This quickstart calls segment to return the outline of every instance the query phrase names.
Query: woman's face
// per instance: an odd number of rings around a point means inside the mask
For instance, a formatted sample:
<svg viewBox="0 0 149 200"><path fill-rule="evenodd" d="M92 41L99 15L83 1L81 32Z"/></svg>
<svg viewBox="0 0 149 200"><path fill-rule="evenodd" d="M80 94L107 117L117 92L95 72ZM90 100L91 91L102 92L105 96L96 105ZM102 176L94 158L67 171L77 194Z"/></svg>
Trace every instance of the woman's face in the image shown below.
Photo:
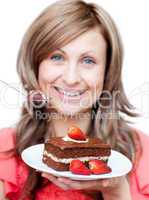
<svg viewBox="0 0 149 200"><path fill-rule="evenodd" d="M95 28L83 34L75 39L65 46L50 53L48 57L41 62L39 66L39 73L38 77L39 85L41 89L45 94L51 98L50 102L50 106L60 113L64 115L73 115L91 110L92 106L100 95L103 87L104 76L106 61L106 42L101 33L99 28Z"/></svg>

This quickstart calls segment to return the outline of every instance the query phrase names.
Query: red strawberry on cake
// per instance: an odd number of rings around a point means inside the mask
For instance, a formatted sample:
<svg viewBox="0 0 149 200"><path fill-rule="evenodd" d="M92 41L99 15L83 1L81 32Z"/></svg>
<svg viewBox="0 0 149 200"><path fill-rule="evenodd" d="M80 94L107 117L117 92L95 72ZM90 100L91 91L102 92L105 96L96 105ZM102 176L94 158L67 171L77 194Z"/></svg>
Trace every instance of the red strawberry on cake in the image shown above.
<svg viewBox="0 0 149 200"><path fill-rule="evenodd" d="M43 158L43 162L50 167L56 170L61 171L69 171L69 169L72 173L85 175L109 173L110 171L109 167L107 166L107 162L109 157L111 153L111 148L109 144L105 144L100 138L91 138L87 137L85 133L83 133L81 129L75 126L71 126L73 127L68 128L68 130L65 137L54 137L50 138L45 142L44 147Z"/></svg>
<svg viewBox="0 0 149 200"><path fill-rule="evenodd" d="M81 131L82 130L77 127L73 126L69 128L67 134L69 137L75 140L82 140L80 141L85 140L86 140L86 135Z"/></svg>

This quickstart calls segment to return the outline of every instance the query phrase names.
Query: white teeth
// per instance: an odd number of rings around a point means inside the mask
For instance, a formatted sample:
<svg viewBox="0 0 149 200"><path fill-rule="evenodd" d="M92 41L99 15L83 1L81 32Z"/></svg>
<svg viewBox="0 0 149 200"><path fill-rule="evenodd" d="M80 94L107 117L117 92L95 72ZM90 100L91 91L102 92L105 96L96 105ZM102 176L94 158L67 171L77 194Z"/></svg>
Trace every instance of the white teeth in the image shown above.
<svg viewBox="0 0 149 200"><path fill-rule="evenodd" d="M84 92L67 92L62 89L56 87L57 90L64 95L74 97L72 96L77 96L82 94Z"/></svg>

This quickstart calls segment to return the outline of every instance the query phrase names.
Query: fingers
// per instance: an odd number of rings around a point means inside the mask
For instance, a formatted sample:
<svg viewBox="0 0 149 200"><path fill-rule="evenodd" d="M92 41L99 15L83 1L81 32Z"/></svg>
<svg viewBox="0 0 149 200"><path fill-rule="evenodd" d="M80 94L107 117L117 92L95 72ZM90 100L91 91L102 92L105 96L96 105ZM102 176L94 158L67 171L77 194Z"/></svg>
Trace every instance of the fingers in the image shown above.
<svg viewBox="0 0 149 200"><path fill-rule="evenodd" d="M87 189L100 190L99 181L79 181L73 180L66 178L58 178L59 181L64 183L66 185L70 185L68 186L72 189L83 190Z"/></svg>
<svg viewBox="0 0 149 200"><path fill-rule="evenodd" d="M116 187L121 181L122 179L122 177L106 179L95 180L89 181L78 181L60 177L60 178L57 179L62 183L63 182L64 184L69 186L69 188L74 189L78 189L83 190L87 189L100 191L103 190L110 188Z"/></svg>
<svg viewBox="0 0 149 200"><path fill-rule="evenodd" d="M72 180L68 178L60 177L56 177L48 173L42 173L42 176L48 179L56 185L64 189L65 190L71 189L82 190L87 190L85 189L100 191L105 191L111 188L111 189L117 186L123 181L125 177L121 177L105 179L101 179L89 181L82 181Z"/></svg>
<svg viewBox="0 0 149 200"><path fill-rule="evenodd" d="M70 188L70 187L64 183L58 180L58 178L48 173L42 173L42 175L41 176L46 178L53 183L58 186L65 190L71 189Z"/></svg>
<svg viewBox="0 0 149 200"><path fill-rule="evenodd" d="M120 184L121 184L122 181L124 181L124 179L127 179L123 176L119 177L118 177L107 179L108 180L104 179L103 181L103 185L105 185L107 187L115 187Z"/></svg>

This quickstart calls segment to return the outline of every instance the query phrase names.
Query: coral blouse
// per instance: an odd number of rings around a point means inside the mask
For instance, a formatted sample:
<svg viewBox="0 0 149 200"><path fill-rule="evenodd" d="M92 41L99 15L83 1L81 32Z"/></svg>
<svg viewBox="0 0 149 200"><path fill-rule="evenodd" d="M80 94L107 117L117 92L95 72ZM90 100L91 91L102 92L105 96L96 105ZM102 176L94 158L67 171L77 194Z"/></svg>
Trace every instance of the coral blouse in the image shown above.
<svg viewBox="0 0 149 200"><path fill-rule="evenodd" d="M12 200L18 200L22 189L26 179L28 175L28 166L19 158L14 156L10 158L5 159L5 155L0 154L0 178L4 183L5 196ZM149 167L149 158L148 154L149 138L148 136L139 131L139 135L142 143L143 149L143 153L137 169L131 174L130 179L130 188L132 196L132 200L145 200L149 199L149 175L148 171ZM80 190L64 190L50 182L36 191L36 200L49 200L47 199L54 200L94 200L90 196L84 193ZM15 128L5 128L0 130L0 152L8 150L14 147L15 143ZM25 199L28 200L30 199Z"/></svg>

